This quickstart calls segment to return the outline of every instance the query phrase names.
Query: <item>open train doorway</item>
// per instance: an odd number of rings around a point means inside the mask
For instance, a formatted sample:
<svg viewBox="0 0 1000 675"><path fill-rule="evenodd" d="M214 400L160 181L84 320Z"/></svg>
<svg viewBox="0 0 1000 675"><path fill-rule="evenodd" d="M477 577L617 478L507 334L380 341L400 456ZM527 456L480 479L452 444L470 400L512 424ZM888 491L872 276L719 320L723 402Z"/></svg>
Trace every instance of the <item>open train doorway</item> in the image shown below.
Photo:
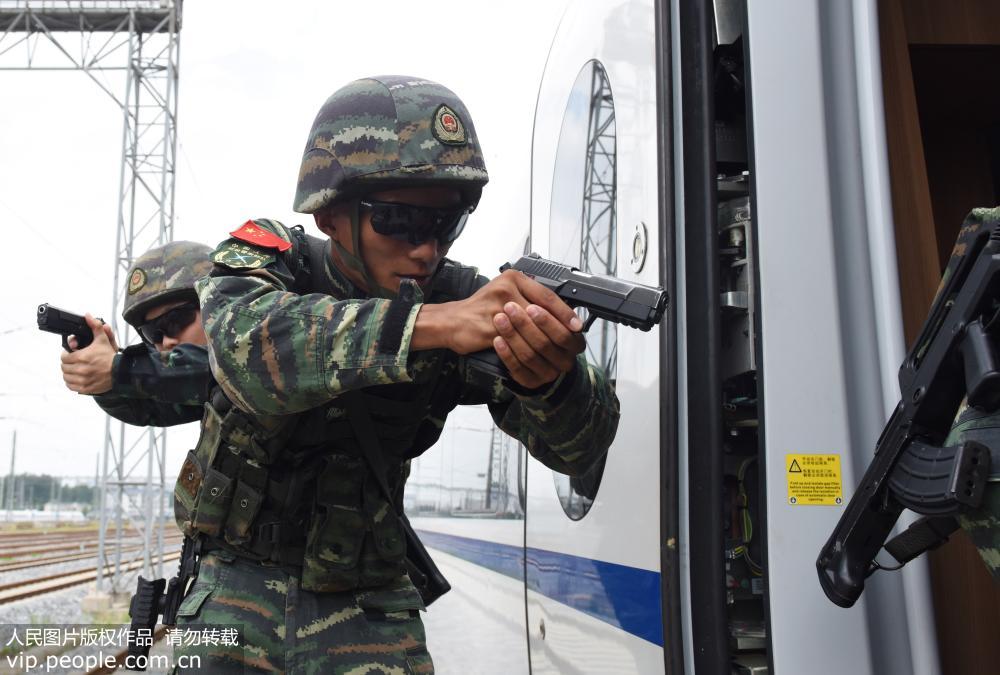
<svg viewBox="0 0 1000 675"><path fill-rule="evenodd" d="M957 0L948 4L923 0L879 0L879 14L887 136L904 331L907 346L913 342L923 322L965 215L973 208L1000 204L1000 62L1000 5L988 0ZM969 674L994 672L1000 657L1000 643L996 639L996 626L1000 624L1000 593L966 534L960 531L943 547L929 555L942 672Z"/></svg>

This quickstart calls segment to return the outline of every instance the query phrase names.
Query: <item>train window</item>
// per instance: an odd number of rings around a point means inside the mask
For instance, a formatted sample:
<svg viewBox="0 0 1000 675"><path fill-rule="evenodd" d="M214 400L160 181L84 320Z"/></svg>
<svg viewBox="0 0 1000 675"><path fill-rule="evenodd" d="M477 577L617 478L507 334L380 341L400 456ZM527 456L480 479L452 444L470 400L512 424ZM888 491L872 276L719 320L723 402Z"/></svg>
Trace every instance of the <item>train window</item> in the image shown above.
<svg viewBox="0 0 1000 675"><path fill-rule="evenodd" d="M404 509L409 517L451 517L519 520L524 519L527 451L523 445L499 429L493 421L486 406L461 406L450 415L441 440L425 453L412 460L404 497Z"/></svg>
<svg viewBox="0 0 1000 675"><path fill-rule="evenodd" d="M574 265L587 272L614 276L617 270L616 169L616 133L614 105L609 79L603 66L593 59L582 68L571 91L561 127L554 169L550 218L550 255L552 259ZM598 491L604 467L603 460L585 475L573 478L554 472L555 487L564 510L571 519L580 519L588 512ZM613 383L616 376L617 350L617 325L597 319L587 333L587 358L590 363L605 370Z"/></svg>

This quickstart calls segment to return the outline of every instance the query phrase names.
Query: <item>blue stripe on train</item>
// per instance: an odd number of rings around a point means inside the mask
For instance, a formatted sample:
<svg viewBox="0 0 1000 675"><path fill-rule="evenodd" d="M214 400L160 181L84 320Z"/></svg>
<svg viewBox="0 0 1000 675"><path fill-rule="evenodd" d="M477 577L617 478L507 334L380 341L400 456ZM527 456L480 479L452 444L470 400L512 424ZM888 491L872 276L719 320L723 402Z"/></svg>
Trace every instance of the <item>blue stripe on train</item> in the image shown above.
<svg viewBox="0 0 1000 675"><path fill-rule="evenodd" d="M550 598L662 647L663 637L661 608L660 574L652 571L529 547L527 551L528 587ZM419 536L426 545L469 561L520 581L524 579L524 561L521 547L419 529Z"/></svg>

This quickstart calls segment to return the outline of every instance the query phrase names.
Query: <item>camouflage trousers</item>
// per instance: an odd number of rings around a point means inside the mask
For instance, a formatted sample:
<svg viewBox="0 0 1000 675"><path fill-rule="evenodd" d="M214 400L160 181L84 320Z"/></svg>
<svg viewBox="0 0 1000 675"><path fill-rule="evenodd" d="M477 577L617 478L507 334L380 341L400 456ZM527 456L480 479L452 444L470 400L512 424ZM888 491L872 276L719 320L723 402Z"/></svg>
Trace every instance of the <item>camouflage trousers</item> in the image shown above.
<svg viewBox="0 0 1000 675"><path fill-rule="evenodd" d="M177 625L182 635L216 635L224 629L236 628L239 632L238 646L226 646L218 640L191 640L194 644L174 645L174 662L199 666L174 670L183 673L269 673L351 675L383 674L396 675L433 673L433 665L426 647L425 634L419 611L424 608L419 596L406 575L384 587L339 593L316 593L300 589L300 578L275 567L268 567L220 551L206 554L201 560L198 576L179 607Z"/></svg>
<svg viewBox="0 0 1000 675"><path fill-rule="evenodd" d="M996 582L1000 584L1000 450L1000 413L989 414L981 410L969 407L961 411L945 443L949 445L968 440L978 441L991 449L991 481L987 484L980 507L958 517L959 523L969 536Z"/></svg>
<svg viewBox="0 0 1000 675"><path fill-rule="evenodd" d="M984 562L991 573L995 582L1000 583L1000 482L992 482L987 485L980 508L969 513L960 515L958 519L961 526L966 532L978 550Z"/></svg>

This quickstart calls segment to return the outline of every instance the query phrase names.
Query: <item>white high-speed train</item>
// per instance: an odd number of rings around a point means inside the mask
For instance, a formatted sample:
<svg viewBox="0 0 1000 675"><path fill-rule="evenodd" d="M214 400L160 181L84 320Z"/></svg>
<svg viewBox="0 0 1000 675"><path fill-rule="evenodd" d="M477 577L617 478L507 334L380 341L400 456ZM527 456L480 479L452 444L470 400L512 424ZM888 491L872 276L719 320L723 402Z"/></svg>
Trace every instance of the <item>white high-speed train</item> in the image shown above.
<svg viewBox="0 0 1000 675"><path fill-rule="evenodd" d="M827 601L816 579L815 560L864 470L884 421L898 399L896 372L903 356L907 287L898 281L920 244L894 231L893 190L923 204L894 183L885 119L902 98L883 94L883 57L888 47L875 0L587 0L571 4L554 37L538 93L531 161L531 221L523 248L586 270L668 289L671 303L660 328L647 333L596 323L588 338L588 357L612 372L622 410L620 429L603 465L579 480L553 474L495 428L485 408L455 411L438 446L414 462L405 500L412 522L455 587L427 614L429 641L439 672L891 674L941 672L926 558L916 560L900 572L875 574L855 608L844 610ZM931 290L941 269L926 271Z"/></svg>

